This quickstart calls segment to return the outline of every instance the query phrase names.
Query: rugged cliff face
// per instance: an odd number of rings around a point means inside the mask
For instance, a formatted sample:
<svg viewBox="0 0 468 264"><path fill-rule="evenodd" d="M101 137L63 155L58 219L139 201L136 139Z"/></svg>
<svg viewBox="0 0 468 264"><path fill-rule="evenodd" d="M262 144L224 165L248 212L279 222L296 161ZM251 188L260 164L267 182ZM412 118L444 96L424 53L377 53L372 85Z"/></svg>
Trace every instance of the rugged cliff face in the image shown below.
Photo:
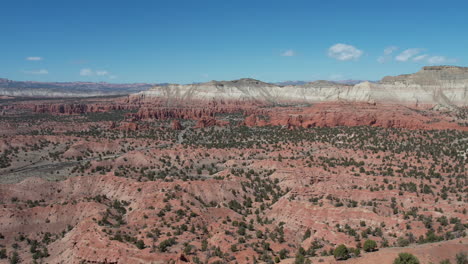
<svg viewBox="0 0 468 264"><path fill-rule="evenodd" d="M436 105L441 105L449 107L458 106L466 106L468 101L468 68L451 66L433 66L425 67L417 73L383 78L379 83L364 82L354 85L342 84L324 81L313 82L302 85L292 85L282 86L266 83L252 79L243 79L232 81L215 81L199 84L181 85L173 84L165 86L157 86L147 91L140 92L136 95L145 98L160 97L172 100L256 100L274 103L291 102L355 101L362 102L392 102L415 105L423 104Z"/></svg>
<svg viewBox="0 0 468 264"><path fill-rule="evenodd" d="M442 66L428 66L416 73L407 75L392 76L383 78L379 85L382 89L392 93L391 95L399 101L410 100L417 103L423 103L427 104L433 103L446 106L468 106L468 67Z"/></svg>

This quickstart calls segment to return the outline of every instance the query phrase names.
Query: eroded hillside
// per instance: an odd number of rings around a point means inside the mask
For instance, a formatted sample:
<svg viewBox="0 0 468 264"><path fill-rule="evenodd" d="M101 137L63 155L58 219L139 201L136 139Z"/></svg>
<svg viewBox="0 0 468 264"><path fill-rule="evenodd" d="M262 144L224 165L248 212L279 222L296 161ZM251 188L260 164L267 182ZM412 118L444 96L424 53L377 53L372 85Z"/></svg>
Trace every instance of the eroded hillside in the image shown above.
<svg viewBox="0 0 468 264"><path fill-rule="evenodd" d="M393 104L340 102L311 104L273 104L263 101L194 101L150 100L146 97L132 96L123 98L75 100L6 100L2 105L0 149L0 255L0 264L17 255L24 263L197 263L303 263L307 261L334 263L333 250L342 243L349 248L349 263L375 263L375 258L392 260L401 252L411 252L424 261L437 263L447 258L455 261L455 254L467 251L466 230L468 128L466 124L466 108L455 111L441 110L432 106L413 106ZM376 241L377 252L364 252L366 240ZM448 250L434 250L437 246Z"/></svg>

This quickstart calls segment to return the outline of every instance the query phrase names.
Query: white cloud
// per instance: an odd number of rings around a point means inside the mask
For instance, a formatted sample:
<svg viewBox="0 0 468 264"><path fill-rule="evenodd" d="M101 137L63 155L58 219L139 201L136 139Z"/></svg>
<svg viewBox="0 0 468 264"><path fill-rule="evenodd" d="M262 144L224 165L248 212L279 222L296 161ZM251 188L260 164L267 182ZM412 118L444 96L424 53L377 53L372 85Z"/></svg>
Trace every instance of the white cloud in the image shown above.
<svg viewBox="0 0 468 264"><path fill-rule="evenodd" d="M398 50L398 47L394 46L390 46L384 49L384 53L385 55L389 55L393 53L394 51Z"/></svg>
<svg viewBox="0 0 468 264"><path fill-rule="evenodd" d="M118 77L115 75L111 75L110 74L109 79L115 79Z"/></svg>
<svg viewBox="0 0 468 264"><path fill-rule="evenodd" d="M94 73L91 69L85 68L86 69L81 69L80 71L80 75L83 76L90 76L94 75Z"/></svg>
<svg viewBox="0 0 468 264"><path fill-rule="evenodd" d="M97 72L96 70L96 75L99 76L104 76L109 74L109 72L105 70L98 70Z"/></svg>
<svg viewBox="0 0 468 264"><path fill-rule="evenodd" d="M40 75L44 75L49 73L48 70L44 69L38 69L40 70L36 70L24 71L24 73L29 74Z"/></svg>
<svg viewBox="0 0 468 264"><path fill-rule="evenodd" d="M416 55L422 52L422 49L416 48L410 48L412 49L407 49L405 50L397 56L395 58L396 61L404 62L407 61Z"/></svg>
<svg viewBox="0 0 468 264"><path fill-rule="evenodd" d="M41 57L34 56L32 57L27 57L26 60L31 61L40 61L44 59Z"/></svg>
<svg viewBox="0 0 468 264"><path fill-rule="evenodd" d="M296 54L294 50L287 50L280 55L283 56L289 57L297 55Z"/></svg>
<svg viewBox="0 0 468 264"><path fill-rule="evenodd" d="M418 62L422 61L428 57L428 55L426 54L422 54L424 55L420 55L413 58L413 61Z"/></svg>
<svg viewBox="0 0 468 264"><path fill-rule="evenodd" d="M351 45L344 44L340 43L339 43L332 46L328 49L328 56L332 58L334 58L341 61L345 61L355 59L357 59L361 57L363 53L364 52Z"/></svg>

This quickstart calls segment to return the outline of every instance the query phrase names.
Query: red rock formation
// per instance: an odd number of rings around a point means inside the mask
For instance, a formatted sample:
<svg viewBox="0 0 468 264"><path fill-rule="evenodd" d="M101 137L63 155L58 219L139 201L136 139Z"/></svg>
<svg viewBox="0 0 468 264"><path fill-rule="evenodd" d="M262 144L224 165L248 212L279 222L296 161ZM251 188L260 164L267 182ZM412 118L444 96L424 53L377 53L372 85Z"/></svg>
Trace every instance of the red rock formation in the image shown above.
<svg viewBox="0 0 468 264"><path fill-rule="evenodd" d="M132 131L137 131L139 128L138 124L133 122L122 122L119 128L119 129L127 132Z"/></svg>
<svg viewBox="0 0 468 264"><path fill-rule="evenodd" d="M230 122L217 120L213 118L203 118L199 120L198 121L195 127L196 128L204 128L214 126L225 126L229 124L229 123Z"/></svg>
<svg viewBox="0 0 468 264"><path fill-rule="evenodd" d="M282 126L289 129L317 127L356 126L376 126L386 128L427 129L455 129L468 130L468 128L460 126L438 112L425 109L413 109L400 105L379 105L360 103L322 103L306 108L274 108L267 113L268 118L260 119L258 114L252 114L246 117L244 121L244 125L249 126L262 126L269 125Z"/></svg>
<svg viewBox="0 0 468 264"><path fill-rule="evenodd" d="M264 126L269 124L265 118L260 118L260 115L255 113L252 113L246 117L243 123L244 125L252 127L255 126Z"/></svg>
<svg viewBox="0 0 468 264"><path fill-rule="evenodd" d="M191 109L187 108L183 109L171 108L142 108L137 113L132 116L139 120L151 119L160 120L164 120L177 118L178 119L195 119L207 116L213 116L216 114L212 110L204 108L202 109Z"/></svg>
<svg viewBox="0 0 468 264"><path fill-rule="evenodd" d="M175 119L177 120L173 120L172 125L172 129L175 130L182 130L183 128L179 120Z"/></svg>
<svg viewBox="0 0 468 264"><path fill-rule="evenodd" d="M195 126L195 128L202 128L216 126L225 126L229 125L229 122L225 121L217 120L213 118L203 118L199 120Z"/></svg>
<svg viewBox="0 0 468 264"><path fill-rule="evenodd" d="M215 117L216 114L221 114L241 112L244 110L242 108L238 108L208 107L194 107L178 108L156 107L142 107L137 113L132 115L135 120L139 120L152 119L157 120L180 119L197 119L211 117Z"/></svg>
<svg viewBox="0 0 468 264"><path fill-rule="evenodd" d="M210 118L211 119L207 119L203 118L205 119L200 119L197 123L195 127L196 128L204 128L212 126L215 126L216 124L216 119Z"/></svg>

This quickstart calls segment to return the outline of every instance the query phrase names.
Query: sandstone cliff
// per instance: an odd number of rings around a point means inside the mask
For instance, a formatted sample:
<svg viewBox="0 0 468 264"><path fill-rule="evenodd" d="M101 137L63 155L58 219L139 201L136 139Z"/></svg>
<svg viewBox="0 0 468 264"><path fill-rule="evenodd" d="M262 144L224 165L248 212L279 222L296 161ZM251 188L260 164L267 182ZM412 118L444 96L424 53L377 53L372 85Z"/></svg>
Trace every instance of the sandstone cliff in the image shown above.
<svg viewBox="0 0 468 264"><path fill-rule="evenodd" d="M243 79L232 81L214 81L198 84L182 85L174 84L163 86L157 86L147 91L140 92L136 96L147 98L153 98L157 97L175 101L182 100L251 100L264 101L272 103L292 102L307 103L311 102L334 101L383 102L391 102L415 105L423 104L434 105L441 105L449 107L458 106L467 106L468 100L468 68L451 66L432 66L425 67L417 73L392 77L385 77L378 83L364 82L355 85L351 85L322 81L314 82L301 85L293 85L281 86L252 79Z"/></svg>

